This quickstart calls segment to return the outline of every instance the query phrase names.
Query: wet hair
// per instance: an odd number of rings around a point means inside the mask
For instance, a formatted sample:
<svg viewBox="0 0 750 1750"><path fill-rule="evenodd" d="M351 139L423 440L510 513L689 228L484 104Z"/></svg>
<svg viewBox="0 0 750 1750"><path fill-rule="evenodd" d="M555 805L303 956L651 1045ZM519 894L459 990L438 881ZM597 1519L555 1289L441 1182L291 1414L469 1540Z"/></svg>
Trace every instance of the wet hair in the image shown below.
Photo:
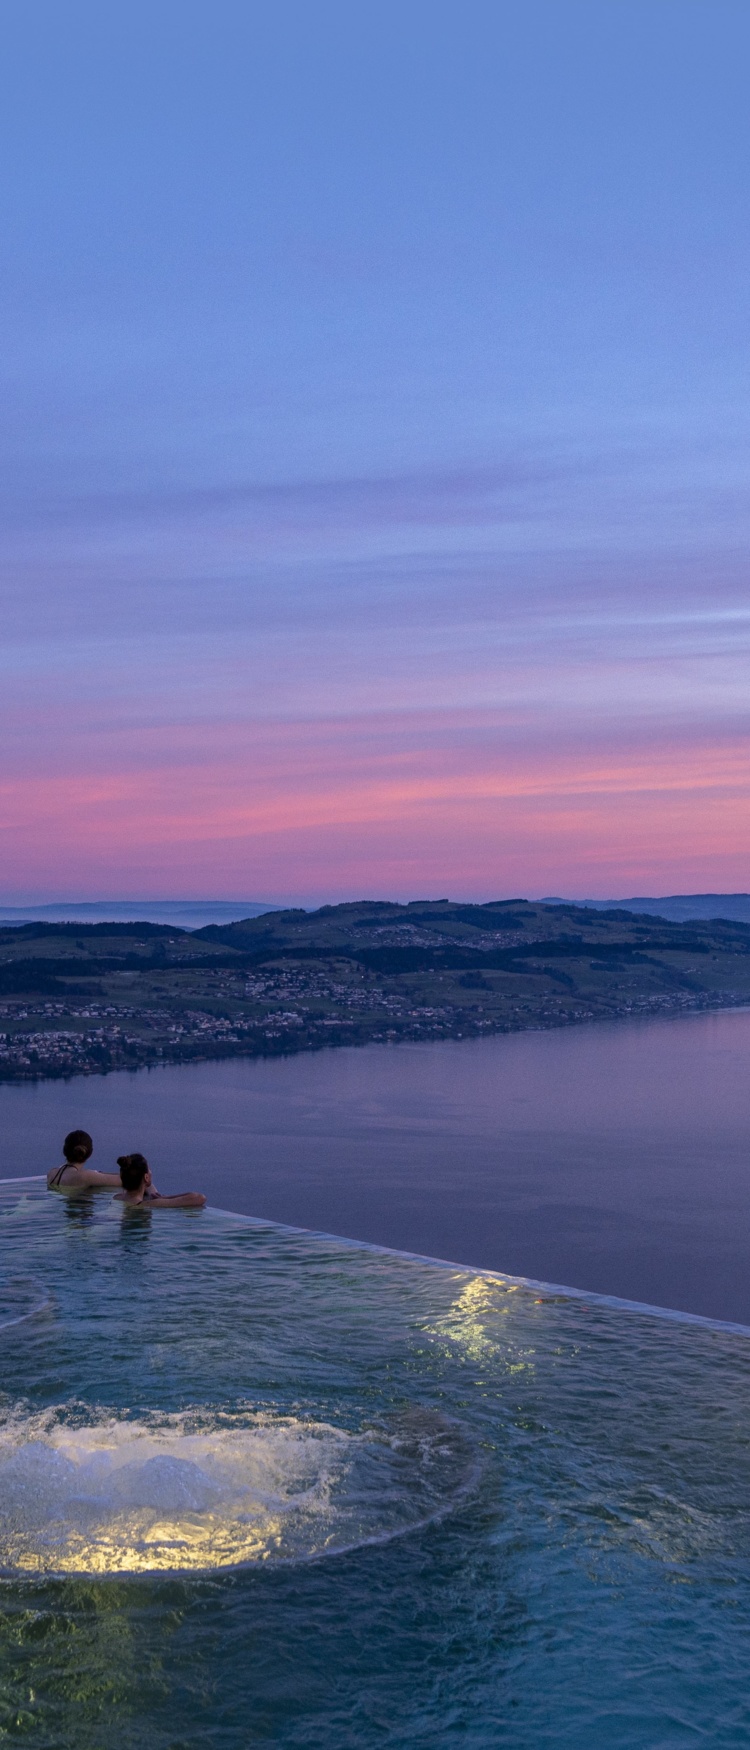
<svg viewBox="0 0 750 1750"><path fill-rule="evenodd" d="M64 1140L63 1151L66 1163L73 1165L80 1165L86 1162L93 1152L93 1141L89 1134L83 1130L79 1129L70 1132Z"/></svg>
<svg viewBox="0 0 750 1750"><path fill-rule="evenodd" d="M138 1153L129 1154L117 1158L117 1163L120 1169L120 1177L123 1188L127 1191L138 1191L149 1169L148 1162L142 1154Z"/></svg>

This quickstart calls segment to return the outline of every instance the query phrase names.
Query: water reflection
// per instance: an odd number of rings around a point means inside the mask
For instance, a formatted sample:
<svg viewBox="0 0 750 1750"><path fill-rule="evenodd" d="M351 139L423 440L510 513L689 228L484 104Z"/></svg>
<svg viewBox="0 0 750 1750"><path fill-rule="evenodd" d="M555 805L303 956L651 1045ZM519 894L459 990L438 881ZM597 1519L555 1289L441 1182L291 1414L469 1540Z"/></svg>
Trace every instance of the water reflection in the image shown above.
<svg viewBox="0 0 750 1750"><path fill-rule="evenodd" d="M145 1242L150 1238L151 1232L152 1210L145 1204L135 1205L121 1204L119 1208L119 1234L121 1243L126 1250L135 1253L140 1252Z"/></svg>
<svg viewBox="0 0 750 1750"><path fill-rule="evenodd" d="M95 1202L95 1194L88 1190L66 1192L63 1199L66 1218L75 1226L84 1226L92 1222L94 1216Z"/></svg>

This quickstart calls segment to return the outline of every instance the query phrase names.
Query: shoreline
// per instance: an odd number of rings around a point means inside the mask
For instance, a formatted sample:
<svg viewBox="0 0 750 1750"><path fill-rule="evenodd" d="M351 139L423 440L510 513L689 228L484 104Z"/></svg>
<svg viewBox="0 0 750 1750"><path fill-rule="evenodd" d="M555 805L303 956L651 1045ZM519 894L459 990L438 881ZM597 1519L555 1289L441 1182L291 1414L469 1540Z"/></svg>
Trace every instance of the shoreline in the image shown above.
<svg viewBox="0 0 750 1750"><path fill-rule="evenodd" d="M170 1064L290 1056L309 1051L369 1044L430 1043L556 1029L589 1022L728 1009L750 1001L750 926L718 920L686 928L656 919L517 900L480 907L440 901L406 906L363 903L322 908L318 913L279 913L191 933L154 925L42 925L6 932L0 944L0 1085L34 1083Z"/></svg>
<svg viewBox="0 0 750 1750"><path fill-rule="evenodd" d="M47 1082L71 1081L123 1073L136 1074L142 1071L240 1060L252 1061L295 1057L326 1050L360 1049L369 1046L429 1045L513 1036L529 1032L545 1032L605 1023L679 1018L684 1015L739 1010L750 1007L747 993L673 993L644 998L619 1007L602 1008L597 1012L547 1014L519 1021L478 1024L467 1018L462 1025L433 1030L390 1029L378 1034L359 1035L340 1026L341 1037L333 1038L330 1024L326 1036L300 1040L291 1030L286 1034L249 1041L216 1042L214 1049L154 1049L153 1053L107 1063L93 1062L74 1066L33 1064L7 1068L0 1060L0 1087L21 1087Z"/></svg>

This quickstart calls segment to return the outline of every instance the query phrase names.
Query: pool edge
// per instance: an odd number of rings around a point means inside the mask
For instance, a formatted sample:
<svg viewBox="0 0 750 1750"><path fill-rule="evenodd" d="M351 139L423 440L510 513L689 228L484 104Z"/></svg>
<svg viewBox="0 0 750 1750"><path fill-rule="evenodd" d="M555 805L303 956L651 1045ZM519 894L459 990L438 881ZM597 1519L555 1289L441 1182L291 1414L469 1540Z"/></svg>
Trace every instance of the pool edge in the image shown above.
<svg viewBox="0 0 750 1750"><path fill-rule="evenodd" d="M424 1264L462 1274L549 1294L556 1294L609 1309L750 1337L750 1325L681 1310L641 1302L590 1290L518 1276L497 1270L404 1250L322 1230L308 1228L226 1209L213 1205L206 1205L211 1213L252 1226L268 1228L291 1234L305 1235L378 1255ZM0 1179L0 1190L6 1185L30 1183L43 1184L47 1175L37 1174Z"/></svg>
<svg viewBox="0 0 750 1750"><path fill-rule="evenodd" d="M316 1229L311 1229L266 1218L250 1216L209 1204L212 1213L260 1227L268 1227L291 1234L306 1235L376 1254L429 1265L459 1273L547 1293L557 1294L616 1310L631 1312L675 1322L689 1324L750 1337L750 1325L636 1301L589 1290L517 1276L510 1273L417 1253Z"/></svg>

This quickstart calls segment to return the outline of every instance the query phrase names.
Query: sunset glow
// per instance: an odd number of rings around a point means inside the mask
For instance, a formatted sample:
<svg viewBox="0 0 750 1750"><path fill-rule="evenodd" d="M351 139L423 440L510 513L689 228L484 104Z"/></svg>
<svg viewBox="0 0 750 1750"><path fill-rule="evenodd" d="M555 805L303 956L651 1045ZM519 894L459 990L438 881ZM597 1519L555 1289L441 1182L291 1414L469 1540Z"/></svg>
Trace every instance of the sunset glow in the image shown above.
<svg viewBox="0 0 750 1750"><path fill-rule="evenodd" d="M192 12L178 43L155 27L144 61L139 10L75 43L54 14L38 38L18 14L9 41L12 95L0 126L15 179L6 193L4 480L0 525L4 553L0 898L9 904L60 898L226 897L309 904L351 897L606 895L750 888L750 809L745 360L747 102L739 72L748 25L737 10L666 6L593 9L480 9L463 36L433 11L401 18L395 58L390 13L347 24L299 13L294 32L231 7L221 31Z"/></svg>
<svg viewBox="0 0 750 1750"><path fill-rule="evenodd" d="M46 860L59 871L54 888L62 894L95 893L107 882L114 898L136 890L190 896L212 879L218 897L249 891L292 900L302 897L453 892L473 897L558 889L591 893L624 883L634 890L689 882L693 890L717 891L719 882L739 890L750 853L750 774L746 746L739 740L670 742L663 731L655 751L646 738L631 746L559 745L544 751L504 738L502 723L451 714L420 722L399 720L384 728L370 719L287 725L230 725L206 730L202 738L159 735L159 754L148 745L121 750L117 773L68 769L0 786L7 836L5 860L20 893L33 887Z"/></svg>

